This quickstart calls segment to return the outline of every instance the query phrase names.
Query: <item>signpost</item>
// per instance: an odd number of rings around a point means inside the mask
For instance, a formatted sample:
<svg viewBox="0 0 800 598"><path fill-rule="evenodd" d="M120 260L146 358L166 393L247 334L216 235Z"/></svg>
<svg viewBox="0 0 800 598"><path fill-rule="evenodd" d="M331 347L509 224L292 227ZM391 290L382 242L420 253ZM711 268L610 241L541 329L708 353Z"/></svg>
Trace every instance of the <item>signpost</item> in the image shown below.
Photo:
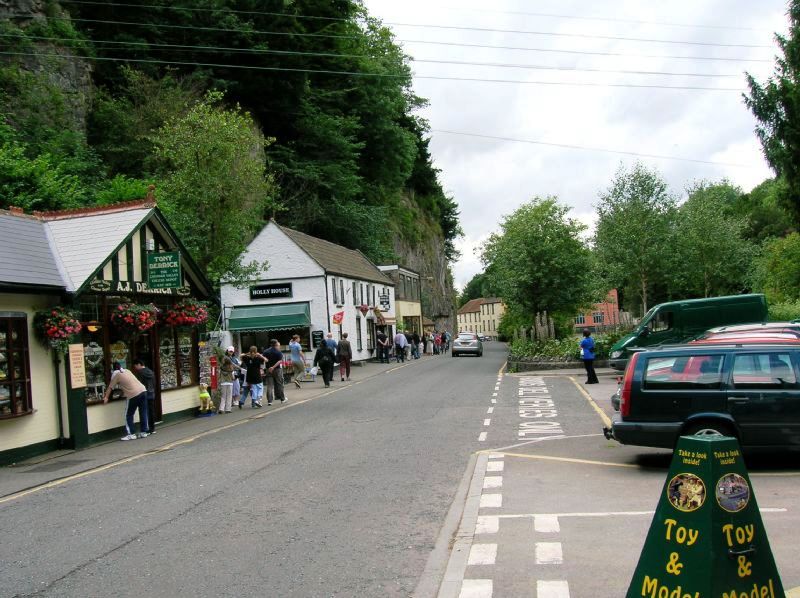
<svg viewBox="0 0 800 598"><path fill-rule="evenodd" d="M180 252L147 253L147 286L151 289L159 289L176 288L182 286L182 278Z"/></svg>
<svg viewBox="0 0 800 598"><path fill-rule="evenodd" d="M641 555L626 596L654 598L779 598L785 595L737 440L715 434L681 437L676 447L668 475Z"/></svg>

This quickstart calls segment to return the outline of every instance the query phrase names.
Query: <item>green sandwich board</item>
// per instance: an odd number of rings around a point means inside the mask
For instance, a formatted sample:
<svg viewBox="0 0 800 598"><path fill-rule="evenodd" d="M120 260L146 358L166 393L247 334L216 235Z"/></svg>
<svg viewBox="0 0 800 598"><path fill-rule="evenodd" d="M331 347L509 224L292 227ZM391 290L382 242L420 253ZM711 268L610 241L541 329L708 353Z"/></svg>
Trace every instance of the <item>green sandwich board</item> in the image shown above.
<svg viewBox="0 0 800 598"><path fill-rule="evenodd" d="M668 475L637 566L626 596L632 598L784 598L784 592L738 443L734 438L714 434L681 437L676 447Z"/></svg>

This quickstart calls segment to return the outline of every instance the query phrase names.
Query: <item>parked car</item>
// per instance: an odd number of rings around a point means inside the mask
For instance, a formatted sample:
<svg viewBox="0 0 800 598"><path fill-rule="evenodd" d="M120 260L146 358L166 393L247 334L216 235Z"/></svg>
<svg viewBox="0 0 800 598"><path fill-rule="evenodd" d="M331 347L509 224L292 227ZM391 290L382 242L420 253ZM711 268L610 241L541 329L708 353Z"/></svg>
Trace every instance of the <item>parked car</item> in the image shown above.
<svg viewBox="0 0 800 598"><path fill-rule="evenodd" d="M794 321L789 322L760 322L743 324L720 326L709 329L702 334L695 338L698 340L716 337L720 335L763 334L792 334L800 336L800 322Z"/></svg>
<svg viewBox="0 0 800 598"><path fill-rule="evenodd" d="M477 334L469 332L460 332L457 337L452 341L451 354L454 357L462 355L474 355L481 357L483 353L483 347L482 342Z"/></svg>
<svg viewBox="0 0 800 598"><path fill-rule="evenodd" d="M614 416L611 428L604 429L607 438L614 438L622 444L668 448L673 448L679 436L693 434L700 430L712 430L737 438L744 448L800 448L800 384L797 379L800 368L800 341L779 343L702 344L678 346L637 352L632 355L621 384L619 414Z"/></svg>
<svg viewBox="0 0 800 598"><path fill-rule="evenodd" d="M749 294L677 301L659 304L650 309L633 332L625 336L610 348L610 366L623 371L632 351L664 344L682 343L693 339L714 326L730 325L744 323L765 322L768 316L766 299L763 294Z"/></svg>

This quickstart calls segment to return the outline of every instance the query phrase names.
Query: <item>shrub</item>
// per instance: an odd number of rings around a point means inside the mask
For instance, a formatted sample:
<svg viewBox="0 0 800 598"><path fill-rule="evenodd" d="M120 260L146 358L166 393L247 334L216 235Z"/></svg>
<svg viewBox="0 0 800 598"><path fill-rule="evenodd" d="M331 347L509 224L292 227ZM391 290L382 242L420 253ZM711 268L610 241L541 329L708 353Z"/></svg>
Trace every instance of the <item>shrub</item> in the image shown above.
<svg viewBox="0 0 800 598"><path fill-rule="evenodd" d="M800 319L800 301L788 302L770 304L768 310L768 316L770 321L789 321L797 319Z"/></svg>

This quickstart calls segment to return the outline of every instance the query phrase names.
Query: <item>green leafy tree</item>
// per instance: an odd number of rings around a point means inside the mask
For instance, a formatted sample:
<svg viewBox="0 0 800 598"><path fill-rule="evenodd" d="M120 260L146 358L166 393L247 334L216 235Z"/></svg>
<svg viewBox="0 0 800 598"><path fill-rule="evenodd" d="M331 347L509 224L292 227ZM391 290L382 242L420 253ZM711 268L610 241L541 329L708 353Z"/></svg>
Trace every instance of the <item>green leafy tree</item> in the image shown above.
<svg viewBox="0 0 800 598"><path fill-rule="evenodd" d="M747 222L744 218L731 214L730 206L742 192L728 183L715 184L699 183L690 190L688 199L678 210L674 235L674 250L671 254L675 259L671 269L673 294L685 297L698 296L707 297L741 292L747 287L746 278L754 252L754 246L742 236Z"/></svg>
<svg viewBox="0 0 800 598"><path fill-rule="evenodd" d="M758 121L756 132L761 143L766 160L777 174L786 180L786 201L794 209L796 218L800 212L800 0L790 0L788 13L789 21L789 35L785 36L776 34L775 38L781 53L776 59L774 74L763 85L747 73L747 81L750 93L743 98Z"/></svg>
<svg viewBox="0 0 800 598"><path fill-rule="evenodd" d="M264 145L268 142L256 128L250 116L239 108L225 109L220 105L222 94L211 92L183 117L170 119L153 139L156 149L155 157L163 175L159 196L159 205L200 266L204 268L212 282L224 278L233 282L243 282L260 272L264 265L255 263L243 264L240 257L255 234L265 223L264 217L273 206L274 184L265 171Z"/></svg>
<svg viewBox="0 0 800 598"><path fill-rule="evenodd" d="M785 237L771 240L766 243L762 253L755 263L753 278L753 285L755 289L764 292L767 296L769 303L790 303L800 301L800 234L795 232Z"/></svg>
<svg viewBox="0 0 800 598"><path fill-rule="evenodd" d="M617 172L610 188L600 196L600 200L596 207L598 218L594 240L597 262L601 277L606 283L607 288L630 288L638 295L643 311L647 312L651 289L657 284L664 281L672 248L672 230L677 202L668 192L667 185L659 173L648 169L638 162L630 171L620 168Z"/></svg>
<svg viewBox="0 0 800 598"><path fill-rule="evenodd" d="M796 223L792 212L787 209L783 200L787 195L787 188L785 180L780 178L766 180L752 189L749 193L740 195L735 200L732 207L735 215L741 216L746 219L746 225L743 233L745 237L754 242L761 243L768 239L784 236L796 230Z"/></svg>
<svg viewBox="0 0 800 598"><path fill-rule="evenodd" d="M505 218L501 224L501 233L491 235L483 248L481 258L490 275L490 283L514 312L526 314L531 320L537 312L546 311L551 314L572 314L591 291L591 252L580 238L586 227L579 222L567 217L569 208L559 204L555 197L533 199Z"/></svg>

